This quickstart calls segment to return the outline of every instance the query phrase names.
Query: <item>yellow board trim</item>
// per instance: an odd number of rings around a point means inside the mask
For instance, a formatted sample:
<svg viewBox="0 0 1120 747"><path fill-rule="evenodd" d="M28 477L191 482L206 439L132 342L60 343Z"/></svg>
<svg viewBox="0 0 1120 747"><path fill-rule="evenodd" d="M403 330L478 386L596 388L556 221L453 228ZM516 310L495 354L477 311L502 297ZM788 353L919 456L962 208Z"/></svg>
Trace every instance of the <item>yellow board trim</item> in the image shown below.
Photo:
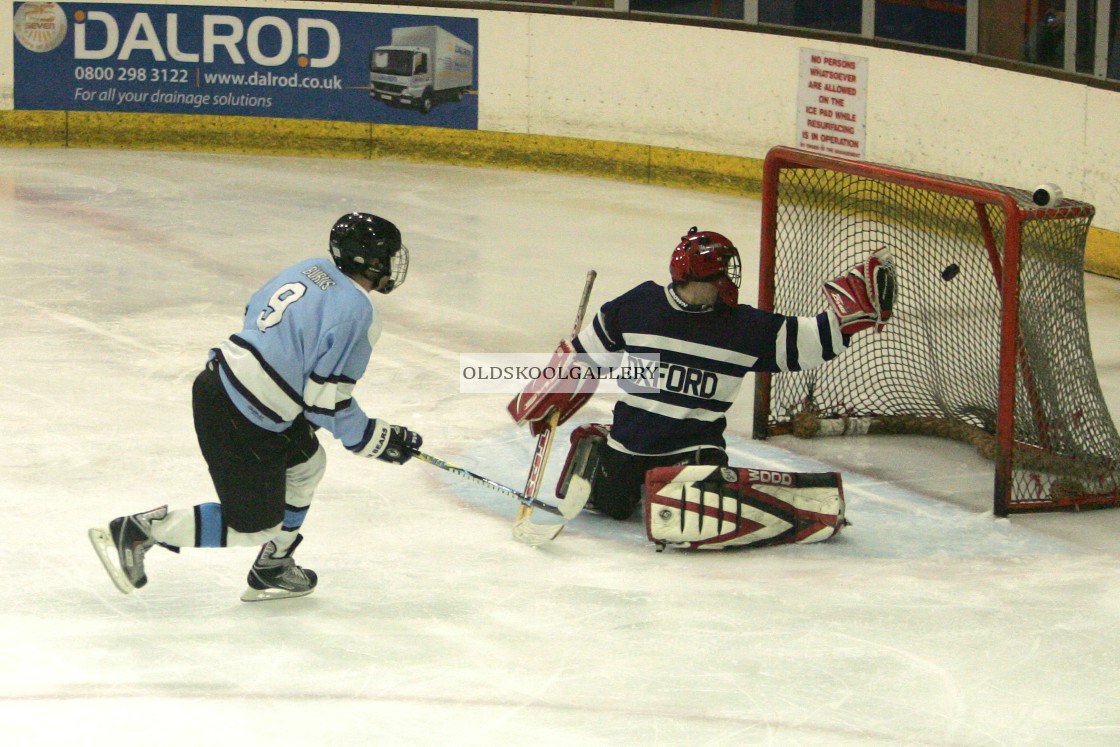
<svg viewBox="0 0 1120 747"><path fill-rule="evenodd" d="M452 129L294 119L200 115L100 112L0 111L0 147L61 147L142 149L363 159L384 158L581 175L756 198L760 196L763 160L662 147L551 136ZM1087 241L1086 270L1120 279L1120 233L1091 227Z"/></svg>

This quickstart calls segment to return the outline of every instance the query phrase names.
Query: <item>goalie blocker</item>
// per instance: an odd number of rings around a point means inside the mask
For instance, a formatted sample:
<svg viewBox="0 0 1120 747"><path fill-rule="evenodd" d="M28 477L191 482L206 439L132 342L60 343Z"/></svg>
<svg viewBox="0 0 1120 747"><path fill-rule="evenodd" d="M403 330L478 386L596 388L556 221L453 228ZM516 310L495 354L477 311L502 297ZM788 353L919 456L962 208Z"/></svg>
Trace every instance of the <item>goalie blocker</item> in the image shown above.
<svg viewBox="0 0 1120 747"><path fill-rule="evenodd" d="M656 468L647 472L645 484L645 518L647 537L662 549L667 546L697 549L713 549L747 545L760 546L824 541L838 534L846 523L842 481L839 473L796 473L762 469L702 466Z"/></svg>
<svg viewBox="0 0 1120 747"><path fill-rule="evenodd" d="M507 410L518 426L529 423L532 435L540 435L549 416L554 412L558 413L557 425L564 423L589 400L596 390L598 382L594 377L587 375L587 368L576 353L569 338L560 342L547 365L541 370L546 372L530 383L508 403Z"/></svg>

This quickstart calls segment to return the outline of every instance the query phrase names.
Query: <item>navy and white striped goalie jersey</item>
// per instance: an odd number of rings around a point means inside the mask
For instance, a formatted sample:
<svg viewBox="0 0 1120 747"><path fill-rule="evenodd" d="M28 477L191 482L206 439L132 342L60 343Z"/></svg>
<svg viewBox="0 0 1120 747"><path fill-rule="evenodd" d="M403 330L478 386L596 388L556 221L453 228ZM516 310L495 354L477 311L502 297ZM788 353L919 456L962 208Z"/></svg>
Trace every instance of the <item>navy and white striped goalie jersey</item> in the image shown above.
<svg viewBox="0 0 1120 747"><path fill-rule="evenodd" d="M381 332L381 321L366 290L335 267L330 258L308 259L281 272L253 294L246 308L243 328L211 351L211 359L217 359L224 388L238 409L252 422L275 433L286 430L301 413L313 424L327 429L352 451L364 452L375 429L371 420L352 397L354 386L365 372L374 346Z"/></svg>
<svg viewBox="0 0 1120 747"><path fill-rule="evenodd" d="M657 455L689 451L701 446L725 448L726 413L738 394L745 374L752 372L785 372L815 368L836 357L849 344L833 314L823 312L814 317L785 316L744 305L722 310L698 310L685 304L671 288L648 281L602 306L595 318L577 336L572 345L598 365L608 365L609 359L596 360L596 355L625 352L633 354L652 353L661 357L657 392L624 392L615 406L609 443L615 448L630 454Z"/></svg>

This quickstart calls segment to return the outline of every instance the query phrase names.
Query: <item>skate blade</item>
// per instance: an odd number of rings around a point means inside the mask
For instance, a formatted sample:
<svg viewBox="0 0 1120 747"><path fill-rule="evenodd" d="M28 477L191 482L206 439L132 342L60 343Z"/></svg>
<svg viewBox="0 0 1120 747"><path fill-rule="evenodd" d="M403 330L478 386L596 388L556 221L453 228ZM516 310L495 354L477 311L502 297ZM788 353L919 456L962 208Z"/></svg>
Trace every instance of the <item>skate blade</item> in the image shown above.
<svg viewBox="0 0 1120 747"><path fill-rule="evenodd" d="M287 590L274 588L259 590L251 587L247 587L240 597L241 601L250 602L268 601L306 596L312 593L313 589L295 592Z"/></svg>
<svg viewBox="0 0 1120 747"><path fill-rule="evenodd" d="M112 540L108 530L100 528L92 528L87 532L91 542L102 564L116 587L124 594L128 594L135 589L120 568L114 562L117 552L116 547Z"/></svg>

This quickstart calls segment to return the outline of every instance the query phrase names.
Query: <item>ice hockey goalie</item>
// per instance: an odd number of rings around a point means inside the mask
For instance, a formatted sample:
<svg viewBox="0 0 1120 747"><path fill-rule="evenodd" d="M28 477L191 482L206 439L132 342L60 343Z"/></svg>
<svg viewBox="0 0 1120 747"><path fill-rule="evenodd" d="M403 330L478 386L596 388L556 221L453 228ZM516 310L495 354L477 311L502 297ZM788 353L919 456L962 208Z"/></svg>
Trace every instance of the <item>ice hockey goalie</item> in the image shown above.
<svg viewBox="0 0 1120 747"><path fill-rule="evenodd" d="M760 546L824 541L838 534L846 523L842 481L839 473L796 473L771 470L700 465L656 468L647 472L645 482L645 520L647 536L660 550L667 546L698 549L714 549L745 545Z"/></svg>

